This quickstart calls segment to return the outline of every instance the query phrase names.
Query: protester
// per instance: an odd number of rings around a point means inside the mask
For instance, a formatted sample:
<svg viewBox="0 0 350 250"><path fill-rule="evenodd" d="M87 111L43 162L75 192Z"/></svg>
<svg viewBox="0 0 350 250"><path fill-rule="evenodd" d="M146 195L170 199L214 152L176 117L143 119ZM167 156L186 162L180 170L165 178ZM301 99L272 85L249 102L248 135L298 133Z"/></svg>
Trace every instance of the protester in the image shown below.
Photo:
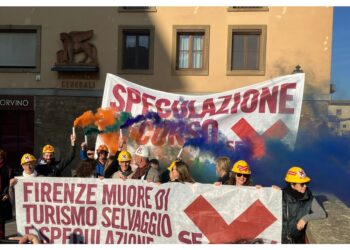
<svg viewBox="0 0 350 250"><path fill-rule="evenodd" d="M153 168L158 170L159 171L160 164L158 159L151 159L149 162L150 166Z"/></svg>
<svg viewBox="0 0 350 250"><path fill-rule="evenodd" d="M214 184L217 185L228 184L230 177L231 160L227 157L218 157L216 160L216 173L219 178L217 180Z"/></svg>
<svg viewBox="0 0 350 250"><path fill-rule="evenodd" d="M0 239L4 239L5 237L5 224L6 220L8 220L12 219L12 208L10 200L9 191L9 182L12 177L13 179L13 173L12 168L7 165L6 162L6 156L7 156L6 152L2 149L0 149Z"/></svg>
<svg viewBox="0 0 350 250"><path fill-rule="evenodd" d="M32 155L28 153L27 153L23 155L21 159L21 164L23 171L21 176L18 176L21 178L37 177L38 175L37 171L35 170L36 166L37 159ZM18 177L14 177L16 178L12 178L9 183L9 193L10 199L13 205L15 204L14 186L17 184L17 179Z"/></svg>
<svg viewBox="0 0 350 250"><path fill-rule="evenodd" d="M137 166L137 167L132 177L132 179L137 179L146 180L149 182L160 183L160 175L158 169L152 168L149 163L149 150L146 146L140 145L136 150L135 152L134 161Z"/></svg>
<svg viewBox="0 0 350 250"><path fill-rule="evenodd" d="M125 141L121 138L119 141L119 147L117 152L113 155L110 152L110 154L105 165L104 172L104 178L113 178L112 175L121 169L119 164L118 161L119 154L124 150L126 151L126 145Z"/></svg>
<svg viewBox="0 0 350 250"><path fill-rule="evenodd" d="M180 160L176 160L169 166L170 176L170 182L179 182L183 183L187 182L189 183L193 183L195 182L191 175L189 171L189 167L184 161Z"/></svg>
<svg viewBox="0 0 350 250"><path fill-rule="evenodd" d="M231 171L233 172L233 173L228 183L231 185L242 186L253 186L251 178L251 172L250 167L247 162L243 160L238 160L233 166Z"/></svg>
<svg viewBox="0 0 350 250"><path fill-rule="evenodd" d="M93 159L94 159L95 149L95 148L91 146L87 146L87 144L84 140L84 142L82 142L81 146L80 155L80 159L83 160L88 159L86 158Z"/></svg>
<svg viewBox="0 0 350 250"><path fill-rule="evenodd" d="M92 177L90 178L96 177L96 171L95 173L96 167L96 161L93 159L87 158L87 159L80 161L76 169L74 178L75 177L82 177L84 178L89 177L87 178Z"/></svg>
<svg viewBox="0 0 350 250"><path fill-rule="evenodd" d="M55 150L53 146L51 145L46 145L44 146L42 151L43 155L42 156L38 161L38 163L36 169L38 175L49 176L53 177L52 176L56 177L61 176L62 171L71 163L74 158L75 154L75 142L76 138L74 134L70 136L71 143L71 147L69 153L68 158L58 161L55 158Z"/></svg>
<svg viewBox="0 0 350 250"><path fill-rule="evenodd" d="M118 161L120 168L120 170L114 173L112 177L112 178L123 179L123 180L130 179L132 178L133 172L130 164L131 160L131 155L128 151L124 150L120 152L118 156Z"/></svg>
<svg viewBox="0 0 350 250"><path fill-rule="evenodd" d="M302 168L295 166L288 170L285 177L286 185L283 189L283 213L282 236L282 243L288 244L299 243L305 243L305 236L306 226L309 221L313 220L326 218L326 215L324 211L313 196L311 191L308 187L311 180L306 174Z"/></svg>
<svg viewBox="0 0 350 250"><path fill-rule="evenodd" d="M96 173L97 177L104 177L105 165L107 161L107 158L109 151L107 146L103 144L102 144L98 147L97 152L97 156L98 156L97 160L96 169Z"/></svg>

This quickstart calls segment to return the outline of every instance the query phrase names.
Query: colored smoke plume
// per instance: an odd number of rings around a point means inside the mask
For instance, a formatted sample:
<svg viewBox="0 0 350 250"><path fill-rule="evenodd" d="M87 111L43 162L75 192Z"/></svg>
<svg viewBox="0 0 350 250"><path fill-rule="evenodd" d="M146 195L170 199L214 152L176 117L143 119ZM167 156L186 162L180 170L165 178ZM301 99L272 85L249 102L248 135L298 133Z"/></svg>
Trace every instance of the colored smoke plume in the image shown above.
<svg viewBox="0 0 350 250"><path fill-rule="evenodd" d="M107 145L110 152L113 155L117 152L119 143L118 145L120 134L119 132L112 132L108 133L100 134L102 142Z"/></svg>
<svg viewBox="0 0 350 250"><path fill-rule="evenodd" d="M93 112L90 110L83 113L83 114L74 120L74 126L78 126L83 128L94 123L95 122L95 118Z"/></svg>
<svg viewBox="0 0 350 250"><path fill-rule="evenodd" d="M135 117L130 117L125 121L126 122L119 127L122 129L127 128L133 125L133 124L141 122L141 121L150 120L152 121L154 125L158 125L161 121L161 119L158 113L149 111L151 112L148 112L144 115L138 115L134 118Z"/></svg>
<svg viewBox="0 0 350 250"><path fill-rule="evenodd" d="M97 112L95 115L95 124L101 132L103 130L108 126L112 126L115 122L116 114L117 114L115 109L111 108L104 109L100 108L98 108Z"/></svg>
<svg viewBox="0 0 350 250"><path fill-rule="evenodd" d="M271 141L267 142L267 155L262 159L253 163L252 168L253 178L256 183L265 186L269 186L273 184L285 187L284 177L288 169L293 166L298 166L302 168L311 179L310 186L311 190L317 193L322 193L334 195L341 199L350 207L350 193L347 188L350 180L350 158L347 156L350 148L350 136L338 136L327 134L320 134L317 136L313 136L307 131L299 131L298 139L293 152L285 145L278 141Z"/></svg>
<svg viewBox="0 0 350 250"><path fill-rule="evenodd" d="M103 109L99 107L95 115L92 111L86 111L79 117L74 121L74 125L82 127L85 135L94 134L101 134L101 139L103 143L107 145L111 153L113 154L117 151L118 147L118 143L120 135L120 125L125 122L125 121L130 115L126 114L122 112L118 114L115 109L111 108Z"/></svg>

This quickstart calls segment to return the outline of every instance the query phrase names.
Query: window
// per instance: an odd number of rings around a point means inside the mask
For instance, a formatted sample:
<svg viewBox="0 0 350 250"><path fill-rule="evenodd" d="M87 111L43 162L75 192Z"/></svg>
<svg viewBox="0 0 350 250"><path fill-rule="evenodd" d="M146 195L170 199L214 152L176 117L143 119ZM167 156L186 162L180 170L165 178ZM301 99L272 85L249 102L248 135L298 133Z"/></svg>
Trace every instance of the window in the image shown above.
<svg viewBox="0 0 350 250"><path fill-rule="evenodd" d="M342 110L340 109L336 109L336 115L340 115L338 116L342 115Z"/></svg>
<svg viewBox="0 0 350 250"><path fill-rule="evenodd" d="M262 25L257 26L249 25L237 26L231 25L233 26L229 26L228 33L228 54L227 71L227 75L265 75L266 39L266 26Z"/></svg>
<svg viewBox="0 0 350 250"><path fill-rule="evenodd" d="M346 124L342 124L344 125L341 127L346 128L347 127Z"/></svg>
<svg viewBox="0 0 350 250"><path fill-rule="evenodd" d="M0 25L0 72L40 72L40 50L41 26L26 26Z"/></svg>
<svg viewBox="0 0 350 250"><path fill-rule="evenodd" d="M124 27L119 27L119 65L118 69L119 73L128 73L153 74L153 48L154 32L154 28L149 26L135 27Z"/></svg>
<svg viewBox="0 0 350 250"><path fill-rule="evenodd" d="M174 75L208 75L209 44L209 26L173 26L173 45L172 66L172 70Z"/></svg>

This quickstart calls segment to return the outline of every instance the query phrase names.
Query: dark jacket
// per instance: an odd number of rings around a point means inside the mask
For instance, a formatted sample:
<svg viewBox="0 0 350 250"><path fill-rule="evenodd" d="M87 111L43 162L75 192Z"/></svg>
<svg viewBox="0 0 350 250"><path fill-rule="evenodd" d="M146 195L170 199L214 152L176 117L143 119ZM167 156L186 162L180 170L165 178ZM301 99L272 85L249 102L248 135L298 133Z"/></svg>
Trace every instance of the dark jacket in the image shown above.
<svg viewBox="0 0 350 250"><path fill-rule="evenodd" d="M4 195L8 195L9 181L10 179L14 177L13 174L12 168L5 164L1 165L0 166L0 223L1 223L7 220L12 219L12 208L11 203L9 198L3 201L2 200L2 199Z"/></svg>
<svg viewBox="0 0 350 250"><path fill-rule="evenodd" d="M103 165L97 160L96 162L95 177L103 176L105 178L111 178L114 173L120 170L120 167L118 162L117 159L121 151L116 151L118 152L114 155L109 157L105 165ZM80 152L80 159L83 160L87 159L87 156L86 151L82 150Z"/></svg>
<svg viewBox="0 0 350 250"><path fill-rule="evenodd" d="M291 190L290 185L283 189L283 214L282 237L282 243L288 244L295 243L305 243L305 235L306 225L303 230L299 231L296 226L299 220L306 215L311 213L311 208L312 202L314 198L310 190L306 188L306 192L302 195L296 193L296 191Z"/></svg>
<svg viewBox="0 0 350 250"><path fill-rule="evenodd" d="M116 154L109 157L104 167L103 177L106 178L112 178L113 174L118 171L120 170L120 166L118 160L117 160L119 155L121 151L117 151Z"/></svg>
<svg viewBox="0 0 350 250"><path fill-rule="evenodd" d="M57 177L61 176L62 171L71 163L74 158L75 154L75 151L76 147L71 145L68 157L56 162L55 158L50 164L47 164L42 157L38 159L38 163L37 164L36 169L38 176L43 175L41 176Z"/></svg>

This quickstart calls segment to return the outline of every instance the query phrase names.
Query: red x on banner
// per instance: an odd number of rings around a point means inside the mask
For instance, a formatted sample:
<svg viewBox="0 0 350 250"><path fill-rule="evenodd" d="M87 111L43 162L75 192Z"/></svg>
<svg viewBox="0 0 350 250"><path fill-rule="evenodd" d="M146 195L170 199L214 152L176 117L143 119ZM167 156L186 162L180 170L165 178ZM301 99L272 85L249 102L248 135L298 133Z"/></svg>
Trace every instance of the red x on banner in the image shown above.
<svg viewBox="0 0 350 250"><path fill-rule="evenodd" d="M253 127L243 118L242 118L231 127L232 131L243 140L247 139L251 141L253 149L253 158L259 158L265 155L265 138L282 139L287 134L289 130L283 121L279 120L276 122L261 135L259 135Z"/></svg>
<svg viewBox="0 0 350 250"><path fill-rule="evenodd" d="M260 200L257 200L253 203L240 215L230 224L228 225L217 211L204 197L200 195L184 210L186 214L208 239L210 243L222 244L223 243L233 243L242 239L254 239L269 226L274 223L277 219L261 202Z"/></svg>

